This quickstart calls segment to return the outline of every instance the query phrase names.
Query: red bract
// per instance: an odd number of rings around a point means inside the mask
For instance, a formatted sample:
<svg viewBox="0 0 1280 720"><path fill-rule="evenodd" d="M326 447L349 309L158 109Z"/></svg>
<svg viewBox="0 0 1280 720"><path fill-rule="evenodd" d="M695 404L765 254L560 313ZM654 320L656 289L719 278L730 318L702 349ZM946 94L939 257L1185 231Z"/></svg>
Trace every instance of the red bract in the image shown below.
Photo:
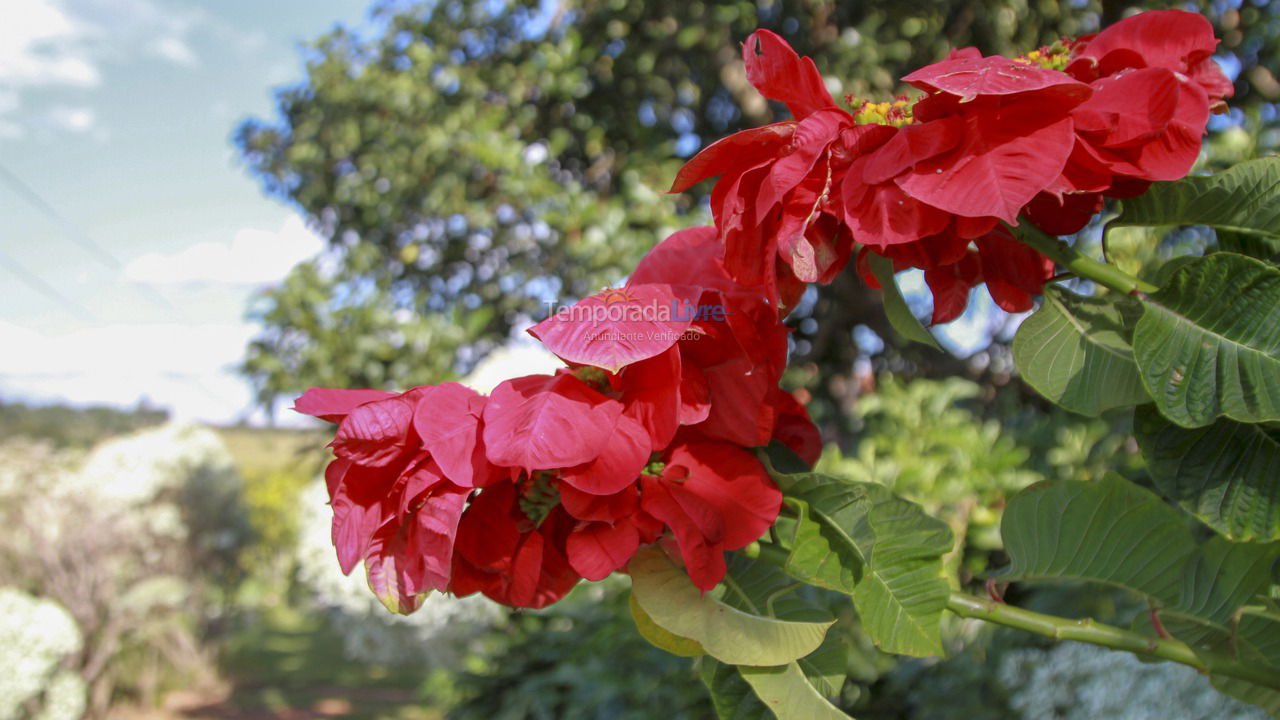
<svg viewBox="0 0 1280 720"><path fill-rule="evenodd" d="M560 506L551 506L548 499L538 495L533 487L521 488L513 484L502 484L480 492L464 513L457 537L457 551L454 556L452 591L460 597L480 592L498 602L515 607L540 608L557 601L581 579L570 566L564 550L566 540L573 527L573 521ZM547 480L525 480L525 485L546 484Z"/></svg>
<svg viewBox="0 0 1280 720"><path fill-rule="evenodd" d="M972 288L985 282L989 293L997 305L1007 312L1024 312L1034 307L1033 297L1041 293L1044 283L1053 275L1054 263L1033 249L1017 241L1005 227L998 227L972 240L977 251L968 249L971 241L954 234L943 234L924 239L918 243L890 247L881 254L892 259L896 270L912 267L924 270L924 278L933 295L934 305L931 322L938 325L958 318L968 304L969 293ZM864 280L875 289L881 287L864 261L864 255L872 250L866 247L859 259L858 268Z"/></svg>
<svg viewBox="0 0 1280 720"><path fill-rule="evenodd" d="M671 527L687 570L695 585L706 592L719 583L726 570L724 552L742 548L758 539L773 523L779 511L782 496L758 460L747 452L728 443L698 441L674 446L664 458L666 464L658 476L645 476L642 480L641 508Z"/></svg>
<svg viewBox="0 0 1280 720"><path fill-rule="evenodd" d="M1094 37L1057 43L1014 59L986 57L969 47L903 78L924 94L915 100L861 104L850 114L830 103L815 67L774 34L758 30L745 45L748 76L765 97L786 102L795 119L742 132L706 147L681 170L671 191L681 191L700 181L720 174L710 202L724 248L724 268L741 283L763 287L770 300L797 298L806 282L827 282L846 262L854 241L894 259L896 268L921 267L935 296L934 323L953 320L965 306L969 289L989 276L992 294L1001 308L1025 310L1049 273L1046 259L1013 243L997 225L1016 225L1024 217L1052 234L1076 233L1102 208L1103 197L1134 197L1152 182L1182 178L1196 159L1210 108L1220 109L1233 88L1211 58L1217 43L1206 20L1189 12L1147 12L1122 21ZM947 246L949 260L936 257L936 247Z"/></svg>
<svg viewBox="0 0 1280 720"><path fill-rule="evenodd" d="M781 256L790 269L783 271L805 282L828 282L847 260L853 242L839 222L822 222L823 216L830 216L834 176L848 161L838 150L840 134L854 125L851 115L837 108L811 59L799 57L785 41L768 30L758 30L744 43L743 58L749 80L763 96L787 104L795 119L743 132L708 146L682 168L669 192L681 192L708 178L722 176L712 193L712 209L725 246L724 264L730 275L744 285L761 287L771 301L794 299L779 297L777 257Z"/></svg>
<svg viewBox="0 0 1280 720"><path fill-rule="evenodd" d="M629 284L625 288L605 290L557 312L528 331L568 363L590 365L614 372L627 365L658 355L675 343L694 319L693 313L684 311L689 299L688 294L678 294L667 284Z"/></svg>
<svg viewBox="0 0 1280 720"><path fill-rule="evenodd" d="M506 381L494 389L484 410L484 443L489 460L496 465L534 471L580 465L596 459L608 443L623 409L621 403L596 391L571 374L564 373L554 376L529 376Z"/></svg>
<svg viewBox="0 0 1280 720"><path fill-rule="evenodd" d="M428 427L415 421L421 405L430 404L437 393L450 394L458 391L447 388L418 388L400 395L370 391L311 390L297 401L297 410L340 422L332 446L337 457L326 470L326 482L334 512L332 536L342 570L347 574L363 559L373 592L392 610L406 613L416 609L419 595L434 589L442 591L449 587L454 535L469 489L476 476L489 477L492 473L483 459L474 459L456 472L446 472L424 446L418 427ZM469 414L467 408L440 403L433 417L439 424L465 428ZM440 458L449 457L451 445L446 441ZM470 427L473 436L479 431L473 421Z"/></svg>
<svg viewBox="0 0 1280 720"><path fill-rule="evenodd" d="M1188 78L1203 90L1216 110L1225 110L1224 99L1233 96L1233 85L1211 57L1218 44L1209 21L1196 13L1172 10L1144 12L1124 19L1090 38L1082 39L1073 54L1073 60L1065 72L1088 82L1129 70L1153 67L1165 68Z"/></svg>
<svg viewBox="0 0 1280 720"><path fill-rule="evenodd" d="M1074 45L1066 73L1089 83L1094 92L1091 98L1071 112L1077 139L1064 172L1028 210L1035 224L1057 235L1080 230L1092 216L1085 209L1100 208L1102 196L1122 198L1140 195L1151 182L1176 180L1186 175L1196 161L1210 110L1225 111L1224 98L1232 96L1233 87L1211 56L1218 43L1206 18L1182 11L1156 11L1134 15Z"/></svg>

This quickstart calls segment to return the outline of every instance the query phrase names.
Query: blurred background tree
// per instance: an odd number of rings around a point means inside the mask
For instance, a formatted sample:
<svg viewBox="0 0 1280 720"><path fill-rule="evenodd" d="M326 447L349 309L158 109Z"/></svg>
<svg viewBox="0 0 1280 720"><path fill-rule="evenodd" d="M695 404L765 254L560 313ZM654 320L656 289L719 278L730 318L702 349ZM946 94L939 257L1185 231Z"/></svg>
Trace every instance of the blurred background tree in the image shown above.
<svg viewBox="0 0 1280 720"><path fill-rule="evenodd" d="M747 84L738 51L743 38L758 26L775 30L816 61L835 97L882 98L904 90L895 79L959 46L975 45L986 53L1017 54L1062 37L1084 35L1137 9L1173 3L1045 0L845 2L806 0L657 3L599 0L449 2L383 2L372 7L369 31L335 30L308 47L307 79L278 93L280 117L244 121L235 135L244 161L268 191L299 207L331 242L326 256L298 267L283 286L264 292L252 313L265 325L243 364L264 406L314 385L405 387L449 379L547 313L547 301L569 302L622 279L645 250L678 227L707 222L708 182L681 196L663 195L682 160L731 131L787 117L785 109L764 100ZM1010 370L999 347L975 364L902 343L884 321L876 294L847 271L830 286L813 291L791 319L797 330L790 383L809 387L815 399L812 409L836 437L859 385L851 376L860 358L905 375L967 375L1006 383ZM1224 64L1237 81L1236 111L1215 129L1231 131L1236 152L1276 145L1278 5L1257 0L1202 0L1195 5L1216 24ZM984 334L1000 342L998 320Z"/></svg>

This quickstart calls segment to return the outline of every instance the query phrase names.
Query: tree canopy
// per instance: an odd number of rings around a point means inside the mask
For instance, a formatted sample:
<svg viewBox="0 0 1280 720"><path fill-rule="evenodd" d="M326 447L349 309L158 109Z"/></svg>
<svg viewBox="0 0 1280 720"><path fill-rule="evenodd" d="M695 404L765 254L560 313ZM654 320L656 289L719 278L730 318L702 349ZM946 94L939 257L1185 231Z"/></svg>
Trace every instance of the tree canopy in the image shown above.
<svg viewBox="0 0 1280 720"><path fill-rule="evenodd" d="M678 197L663 194L682 161L719 136L786 116L786 109L763 99L748 85L737 48L756 27L772 28L818 62L835 97L883 100L903 90L896 79L962 45L1008 55L1091 31L1137 7L1165 3L1023 0L876 3L700 1L673 4L585 0L546 3L454 1L376 4L365 31L338 28L308 46L306 79L278 92L279 117L244 121L234 136L244 162L269 192L293 204L329 239L329 250L260 295L250 314L264 324L243 365L264 405L312 386L406 387L449 379L547 313L547 303L571 301L621 280L643 253L676 228L707 223L708 183ZM824 382L814 393L837 402L852 391L853 362L880 352L899 366L930 374L932 365L955 369L955 359L900 343L885 321L875 294L848 271L801 306L793 317L798 384ZM1215 24L1227 66L1239 66L1236 107L1254 108L1233 118L1263 144L1277 144L1275 66L1280 19L1276 6L1260 2L1200 2ZM857 328L864 325L889 344L882 344Z"/></svg>

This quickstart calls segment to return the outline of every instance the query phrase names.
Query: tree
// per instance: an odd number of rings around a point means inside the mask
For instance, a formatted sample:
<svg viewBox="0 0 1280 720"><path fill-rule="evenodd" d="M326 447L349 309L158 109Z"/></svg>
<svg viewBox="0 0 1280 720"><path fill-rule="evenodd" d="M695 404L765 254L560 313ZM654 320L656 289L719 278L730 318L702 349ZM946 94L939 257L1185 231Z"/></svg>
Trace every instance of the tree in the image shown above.
<svg viewBox="0 0 1280 720"><path fill-rule="evenodd" d="M447 2L375 4L368 36L337 28L309 48L306 81L279 92L277 120L248 119L235 134L244 161L269 192L297 206L331 242L325 257L300 265L283 285L264 291L251 313L265 328L250 346L244 368L264 405L314 385L405 387L448 379L547 313L546 302L569 302L620 280L643 252L675 228L710 222L705 205L709 184L681 196L663 195L679 162L716 137L786 116L785 109L764 100L748 85L736 47L756 27L773 28L818 62L836 95L878 99L894 95L897 78L963 44L1005 55L1093 30L1143 3L1024 0L877 3L701 1L673 4L563 0L548 11L536 3ZM883 360L899 371L948 376L966 368L951 356L903 344L884 320L877 296L848 271L807 298L790 322L797 328L793 382L813 385L818 416L857 393L849 370L879 343L856 340L852 329L864 325L889 344ZM1240 107L1280 97L1266 62L1277 58L1277 14L1253 3L1234 10L1203 2L1241 66Z"/></svg>

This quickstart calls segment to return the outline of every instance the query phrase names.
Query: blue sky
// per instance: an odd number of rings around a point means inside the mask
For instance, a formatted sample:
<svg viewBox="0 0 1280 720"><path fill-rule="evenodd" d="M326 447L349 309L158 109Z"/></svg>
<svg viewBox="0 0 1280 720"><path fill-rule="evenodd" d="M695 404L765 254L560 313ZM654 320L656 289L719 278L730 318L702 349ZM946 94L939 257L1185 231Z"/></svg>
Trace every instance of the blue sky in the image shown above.
<svg viewBox="0 0 1280 720"><path fill-rule="evenodd" d="M249 389L231 370L254 331L243 315L254 288L279 280L294 263L318 252L322 244L287 206L263 195L257 182L239 164L229 136L242 118L273 113L272 89L302 79L299 46L337 24L360 25L366 18L367 0L0 0L0 398L133 405L143 396L183 417L217 421L237 420L249 410Z"/></svg>

